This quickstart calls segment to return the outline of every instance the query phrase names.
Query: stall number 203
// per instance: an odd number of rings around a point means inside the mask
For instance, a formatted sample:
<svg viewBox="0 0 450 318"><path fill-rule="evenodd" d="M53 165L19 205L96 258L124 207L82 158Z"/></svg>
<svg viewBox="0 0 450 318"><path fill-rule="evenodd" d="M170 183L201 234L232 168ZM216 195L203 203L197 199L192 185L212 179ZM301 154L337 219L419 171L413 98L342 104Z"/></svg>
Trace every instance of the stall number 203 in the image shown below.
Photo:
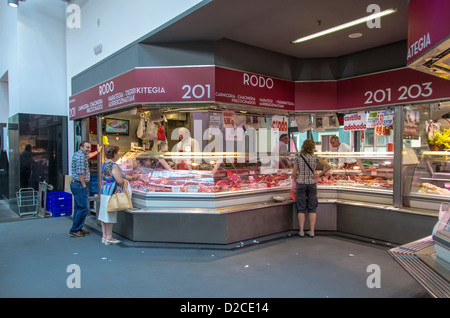
<svg viewBox="0 0 450 318"><path fill-rule="evenodd" d="M413 84L409 86L402 86L397 89L400 95L396 101L400 101L414 99L421 97L428 97L432 95L433 91L431 87L432 82L426 82L428 83L417 84ZM364 104L380 103L387 102L391 102L392 100L391 88L384 89L380 89L375 91L368 91L364 94L367 98Z"/></svg>

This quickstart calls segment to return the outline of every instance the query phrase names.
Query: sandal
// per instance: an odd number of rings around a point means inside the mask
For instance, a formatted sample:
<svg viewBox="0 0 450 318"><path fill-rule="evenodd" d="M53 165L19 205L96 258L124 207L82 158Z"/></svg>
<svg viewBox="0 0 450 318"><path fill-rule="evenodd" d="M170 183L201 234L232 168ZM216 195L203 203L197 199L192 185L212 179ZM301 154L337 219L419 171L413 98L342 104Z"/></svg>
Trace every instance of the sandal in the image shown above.
<svg viewBox="0 0 450 318"><path fill-rule="evenodd" d="M116 239L112 240L109 240L105 238L105 242L104 243L105 245L109 245L113 244L113 245L121 243L121 241Z"/></svg>

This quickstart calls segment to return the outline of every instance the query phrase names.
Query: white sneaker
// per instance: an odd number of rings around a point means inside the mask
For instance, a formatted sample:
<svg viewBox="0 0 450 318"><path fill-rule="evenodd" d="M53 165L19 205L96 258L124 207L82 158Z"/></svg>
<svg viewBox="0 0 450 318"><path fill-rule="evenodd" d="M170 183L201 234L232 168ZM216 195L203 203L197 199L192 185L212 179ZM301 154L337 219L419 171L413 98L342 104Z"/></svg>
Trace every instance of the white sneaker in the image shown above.
<svg viewBox="0 0 450 318"><path fill-rule="evenodd" d="M306 234L310 237L314 237L314 232L310 231L309 230Z"/></svg>

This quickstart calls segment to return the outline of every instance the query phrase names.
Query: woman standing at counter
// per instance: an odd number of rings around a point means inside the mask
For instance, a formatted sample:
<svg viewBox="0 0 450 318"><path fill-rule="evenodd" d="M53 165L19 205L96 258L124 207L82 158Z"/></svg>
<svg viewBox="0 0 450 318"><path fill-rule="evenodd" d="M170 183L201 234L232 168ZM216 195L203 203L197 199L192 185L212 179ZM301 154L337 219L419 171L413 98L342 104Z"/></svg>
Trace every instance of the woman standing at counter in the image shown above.
<svg viewBox="0 0 450 318"><path fill-rule="evenodd" d="M102 232L102 241L105 245L116 244L120 243L122 241L112 238L112 231L114 223L117 223L117 212L107 212L107 208L110 197L115 192L116 188L124 186L126 180L132 180L132 176L126 176L125 174L116 163L119 158L119 147L114 145L108 145L105 152L105 161L102 165L102 182L99 214L98 218L101 222ZM127 189L123 190L127 192Z"/></svg>
<svg viewBox="0 0 450 318"><path fill-rule="evenodd" d="M331 167L328 163L314 154L315 150L315 142L312 140L305 140L300 151L299 155L295 157L292 177L296 185L296 190L297 196L296 200L299 225L300 227L299 236L304 237L304 232L305 214L307 211L309 215L310 229L307 233L307 236L314 237L314 233L316 220L316 209L318 205L317 194L317 178L323 176ZM319 164L324 169L319 173L315 173L316 168Z"/></svg>

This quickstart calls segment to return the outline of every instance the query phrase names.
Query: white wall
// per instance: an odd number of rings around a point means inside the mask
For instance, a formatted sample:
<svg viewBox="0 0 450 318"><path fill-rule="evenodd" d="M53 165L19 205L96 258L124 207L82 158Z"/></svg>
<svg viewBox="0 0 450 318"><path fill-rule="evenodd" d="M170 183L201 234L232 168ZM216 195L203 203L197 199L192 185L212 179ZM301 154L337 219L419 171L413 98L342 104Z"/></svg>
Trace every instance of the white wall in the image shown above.
<svg viewBox="0 0 450 318"><path fill-rule="evenodd" d="M203 0L75 0L71 2L80 6L80 28L67 28L67 71L69 79L105 58L157 28L201 2ZM92 48L99 43L103 44L103 52L96 56ZM71 15L70 11L67 16Z"/></svg>
<svg viewBox="0 0 450 318"><path fill-rule="evenodd" d="M58 115L66 115L67 92L65 82L66 78L65 23L65 3L61 1L49 0L38 0L21 3L19 9L18 32L19 36L18 51L19 89L20 103L19 112Z"/></svg>
<svg viewBox="0 0 450 318"><path fill-rule="evenodd" d="M5 3L0 4L1 31L0 35L1 51L0 78L7 70L8 74L9 100L9 117L17 113L24 113L66 115L67 96L65 56L65 3L61 1L49 0L37 0L33 1L20 2L19 8L11 8Z"/></svg>
<svg viewBox="0 0 450 318"><path fill-rule="evenodd" d="M80 7L80 28L66 28L67 79L67 90L69 97L71 92L71 78L92 66L166 23L202 1L209 2L209 0L75 0L70 2ZM73 145L74 141L73 128L73 121L68 123L69 159L73 154ZM99 43L102 43L103 51L100 55L95 55L93 48ZM67 19L74 17L75 11L66 12ZM68 113L68 98L67 100L67 115Z"/></svg>
<svg viewBox="0 0 450 318"><path fill-rule="evenodd" d="M80 28L67 28L66 20L74 12L66 12L67 3L61 0L36 0L21 2L19 8L11 8L3 0L0 4L0 79L8 72L8 84L2 82L2 94L0 98L0 122L7 122L7 118L19 113L46 114L68 116L68 100L71 90L71 78L95 64L202 2L206 3L211 0L71 0L71 4L80 5ZM69 121L68 133L69 159L73 153L73 122ZM93 48L97 43L103 43L103 52L99 55L94 55ZM7 107L3 101L9 98ZM7 98L5 92L6 86L8 91Z"/></svg>
<svg viewBox="0 0 450 318"><path fill-rule="evenodd" d="M9 113L9 106L8 87L8 83L0 80L0 123L7 123L7 121Z"/></svg>
<svg viewBox="0 0 450 318"><path fill-rule="evenodd" d="M14 68L17 62L15 58L13 58L17 53L17 10L8 6L5 4L0 6L0 88L0 123L7 123L9 115L9 94L8 89L9 87L8 82L9 78L8 69Z"/></svg>

